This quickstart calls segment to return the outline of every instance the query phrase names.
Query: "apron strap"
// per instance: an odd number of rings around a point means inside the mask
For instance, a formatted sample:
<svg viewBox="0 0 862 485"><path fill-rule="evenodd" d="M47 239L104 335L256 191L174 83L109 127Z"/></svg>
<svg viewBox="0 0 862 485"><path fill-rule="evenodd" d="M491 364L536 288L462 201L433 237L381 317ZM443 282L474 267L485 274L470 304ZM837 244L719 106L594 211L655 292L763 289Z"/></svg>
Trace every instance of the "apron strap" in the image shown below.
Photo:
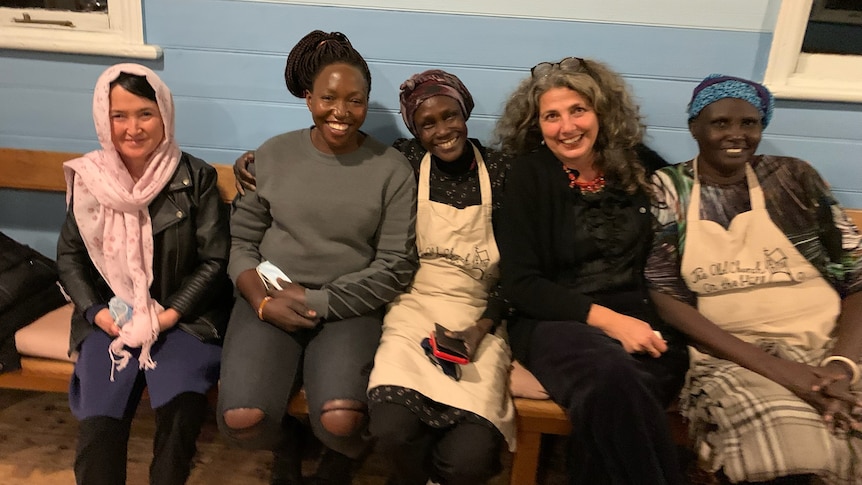
<svg viewBox="0 0 862 485"><path fill-rule="evenodd" d="M490 177L480 152L477 147L468 141L473 151L479 176L481 200L482 205L492 205L492 197ZM422 201L426 201L430 200L430 182L431 154L429 150L423 157L420 163L418 185L417 200Z"/></svg>
<svg viewBox="0 0 862 485"><path fill-rule="evenodd" d="M745 172L748 185L751 209L754 210L765 210L765 198L757 178L750 163L746 162L745 167ZM700 220L701 183L699 177L698 164L699 156L696 156L693 160L694 179L690 199L688 211L686 217L687 220Z"/></svg>

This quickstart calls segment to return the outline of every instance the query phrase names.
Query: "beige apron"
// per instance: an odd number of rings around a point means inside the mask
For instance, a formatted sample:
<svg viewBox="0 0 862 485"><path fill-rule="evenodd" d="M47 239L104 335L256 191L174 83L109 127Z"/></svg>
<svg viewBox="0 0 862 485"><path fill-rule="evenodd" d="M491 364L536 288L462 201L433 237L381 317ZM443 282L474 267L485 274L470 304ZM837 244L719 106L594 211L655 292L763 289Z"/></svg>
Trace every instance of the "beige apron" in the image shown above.
<svg viewBox="0 0 862 485"><path fill-rule="evenodd" d="M461 209L429 200L430 154L426 154L420 165L416 227L416 242L421 262L410 290L393 301L384 320L383 334L369 381L369 390L385 384L412 389L435 401L482 416L499 429L513 452L515 447L514 408L508 392L510 353L508 346L500 336L488 334L482 341L472 363L462 366L462 379L456 382L429 361L419 343L433 331L435 321L452 330L461 330L472 326L484 313L490 288L497 281L499 255L492 229L492 200L490 178L480 152L473 146L479 176L482 204Z"/></svg>
<svg viewBox="0 0 862 485"><path fill-rule="evenodd" d="M701 187L695 158L694 163L694 183L686 219L685 249L681 264L681 273L687 285L698 297L698 310L718 326L745 341L752 342L762 338L779 339L788 344L812 350L823 348L830 338L840 312L841 301L836 291L794 246L772 221L766 209L763 191L752 168L747 163L745 168L750 194L751 211L736 215L726 231L719 223L700 219Z"/></svg>

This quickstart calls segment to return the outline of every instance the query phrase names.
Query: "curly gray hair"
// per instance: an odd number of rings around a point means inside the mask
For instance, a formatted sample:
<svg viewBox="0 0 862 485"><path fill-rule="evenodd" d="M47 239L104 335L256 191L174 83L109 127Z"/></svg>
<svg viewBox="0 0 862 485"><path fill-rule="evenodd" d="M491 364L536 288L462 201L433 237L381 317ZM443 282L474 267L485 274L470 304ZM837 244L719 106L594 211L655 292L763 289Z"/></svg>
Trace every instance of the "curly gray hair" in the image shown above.
<svg viewBox="0 0 862 485"><path fill-rule="evenodd" d="M633 149L642 142L644 130L638 106L633 100L623 79L604 64L594 60L584 59L576 69L565 68L555 65L544 74L525 78L508 99L495 129L495 140L507 154L516 156L531 152L539 147L543 140L538 117L540 97L549 90L560 87L571 89L581 95L594 109L599 121L599 131L595 145L596 165L606 175L619 181L627 192L634 194L639 188L651 193L645 170Z"/></svg>

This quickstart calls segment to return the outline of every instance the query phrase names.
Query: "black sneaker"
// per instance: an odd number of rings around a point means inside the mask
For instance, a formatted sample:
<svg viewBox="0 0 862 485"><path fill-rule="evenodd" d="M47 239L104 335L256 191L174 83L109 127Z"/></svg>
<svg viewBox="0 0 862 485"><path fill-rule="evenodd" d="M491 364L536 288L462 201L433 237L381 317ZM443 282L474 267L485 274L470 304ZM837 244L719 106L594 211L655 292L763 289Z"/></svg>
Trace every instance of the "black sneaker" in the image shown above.
<svg viewBox="0 0 862 485"><path fill-rule="evenodd" d="M358 460L355 460L328 448L325 448L318 466L317 470L313 476L306 480L305 485L351 485L353 476Z"/></svg>

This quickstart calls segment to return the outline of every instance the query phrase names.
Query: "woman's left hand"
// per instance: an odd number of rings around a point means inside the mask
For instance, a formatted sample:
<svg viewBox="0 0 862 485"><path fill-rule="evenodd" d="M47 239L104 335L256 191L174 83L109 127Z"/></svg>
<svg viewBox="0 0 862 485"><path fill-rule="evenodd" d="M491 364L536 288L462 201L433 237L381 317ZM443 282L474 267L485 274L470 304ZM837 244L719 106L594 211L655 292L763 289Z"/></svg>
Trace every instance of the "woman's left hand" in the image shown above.
<svg viewBox="0 0 862 485"><path fill-rule="evenodd" d="M821 393L824 397L824 407L822 414L828 428L832 433L843 433L853 430L862 432L862 398L856 396L852 393L846 380L838 380L821 389Z"/></svg>
<svg viewBox="0 0 862 485"><path fill-rule="evenodd" d="M659 357L668 350L667 343L653 329L649 324L639 319L619 313L601 305L593 304L587 316L587 323L601 329L612 338L618 340L626 351L631 354L638 353L646 353L655 358Z"/></svg>
<svg viewBox="0 0 862 485"><path fill-rule="evenodd" d="M273 297L273 301L268 306L282 310L271 316L270 322L288 331L294 331L300 328L313 328L320 320L316 312L306 306L305 287L297 283L289 282L279 278L278 282L282 290L268 289L268 295Z"/></svg>
<svg viewBox="0 0 862 485"><path fill-rule="evenodd" d="M487 327L481 324L481 321L463 330L457 331L451 331L447 332L448 336L458 339L463 340L470 360L473 361L476 351L487 333L490 326Z"/></svg>
<svg viewBox="0 0 862 485"><path fill-rule="evenodd" d="M780 384L813 407L820 413L825 416L830 406L836 406L835 400L843 401L850 405L856 401L852 394L840 392L842 381L846 387L847 378L845 373L831 366L821 367L779 358L772 357L771 372L766 377ZM833 395L826 395L827 389Z"/></svg>
<svg viewBox="0 0 862 485"><path fill-rule="evenodd" d="M172 308L168 308L158 314L158 320L159 324L160 332L163 332L175 326L178 322L181 316L179 312Z"/></svg>
<svg viewBox="0 0 862 485"><path fill-rule="evenodd" d="M819 392L823 398L824 406L822 413L829 429L833 432L846 432L850 430L862 431L862 396L855 395L850 389L849 376L846 375L846 371L839 362L831 362L824 367L832 372L813 386L813 390Z"/></svg>

